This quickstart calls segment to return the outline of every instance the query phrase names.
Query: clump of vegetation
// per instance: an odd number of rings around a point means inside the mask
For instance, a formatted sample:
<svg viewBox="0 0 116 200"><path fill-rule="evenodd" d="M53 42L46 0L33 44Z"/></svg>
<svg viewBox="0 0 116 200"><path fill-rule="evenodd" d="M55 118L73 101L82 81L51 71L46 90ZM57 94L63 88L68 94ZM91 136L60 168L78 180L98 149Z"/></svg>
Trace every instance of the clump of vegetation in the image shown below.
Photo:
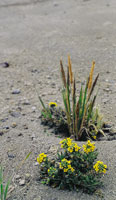
<svg viewBox="0 0 116 200"><path fill-rule="evenodd" d="M93 80L93 74L95 66L95 62L92 63L92 65L90 73L86 83L85 88L81 83L81 88L77 98L76 91L76 83L75 79L73 75L71 61L69 55L68 57L68 58L67 76L66 76L63 65L62 61L60 61L61 71L62 82L63 82L62 94L64 106L64 110L61 108L57 108L57 104L53 102L51 102L49 106L46 107L43 102L41 98L39 97L41 103L43 107L42 114L42 120L43 122L51 124L52 127L57 125L57 127L65 127L68 133L67 135L72 136L77 140L86 140L89 138L88 137L94 140L97 140L101 134L104 135L104 133L102 129L103 125L103 122L101 114L99 112L98 108L95 108L95 103L97 95L97 91L94 95L94 90L98 80L99 76L99 73L96 77L94 81Z"/></svg>
<svg viewBox="0 0 116 200"><path fill-rule="evenodd" d="M89 139L86 144L84 144L82 148L75 143L74 142L73 143L71 138L66 138L68 139L65 139L60 142L62 150L62 151L57 153L57 158L50 160L46 154L42 153L37 157L37 160L40 165L40 175L42 182L42 183L47 184L53 187L57 187L60 189L66 189L79 191L77 190L81 189L88 193L92 193L96 191L98 187L100 187L102 183L100 179L103 174L106 173L107 167L102 161L99 161L95 162L95 161L97 157L98 153L95 146L95 143L91 143Z"/></svg>

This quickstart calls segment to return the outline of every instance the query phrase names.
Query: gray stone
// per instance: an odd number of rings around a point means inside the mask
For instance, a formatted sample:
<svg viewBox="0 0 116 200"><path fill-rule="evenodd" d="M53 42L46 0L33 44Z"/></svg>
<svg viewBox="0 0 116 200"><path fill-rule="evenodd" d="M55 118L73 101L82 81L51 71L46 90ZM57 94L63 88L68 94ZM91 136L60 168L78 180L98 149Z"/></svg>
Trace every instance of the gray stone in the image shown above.
<svg viewBox="0 0 116 200"><path fill-rule="evenodd" d="M13 117L18 118L22 115L18 112L16 112L12 111L14 112L10 111L10 115Z"/></svg>
<svg viewBox="0 0 116 200"><path fill-rule="evenodd" d="M17 180L21 179L21 176L17 174L16 176L15 174L15 179Z"/></svg>
<svg viewBox="0 0 116 200"><path fill-rule="evenodd" d="M23 179L19 181L19 185L22 186L26 185L25 184L25 180Z"/></svg>
<svg viewBox="0 0 116 200"><path fill-rule="evenodd" d="M20 89L14 89L12 92L12 94L20 94L21 90L20 92Z"/></svg>

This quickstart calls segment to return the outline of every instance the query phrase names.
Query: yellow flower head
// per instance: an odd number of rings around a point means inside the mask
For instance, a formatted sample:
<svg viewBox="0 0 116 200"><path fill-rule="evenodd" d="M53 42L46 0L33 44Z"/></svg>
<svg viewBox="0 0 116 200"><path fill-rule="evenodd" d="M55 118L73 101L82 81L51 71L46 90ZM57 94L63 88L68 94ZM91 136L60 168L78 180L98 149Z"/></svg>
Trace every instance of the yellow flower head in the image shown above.
<svg viewBox="0 0 116 200"><path fill-rule="evenodd" d="M69 170L65 168L64 167L64 172L67 172Z"/></svg>
<svg viewBox="0 0 116 200"><path fill-rule="evenodd" d="M95 143L91 143L89 139L86 144L87 145L83 145L83 148L84 152L88 154L89 153L94 151L95 149Z"/></svg>
<svg viewBox="0 0 116 200"><path fill-rule="evenodd" d="M71 154L73 151L73 146L72 148L70 147L69 146L68 150Z"/></svg>
<svg viewBox="0 0 116 200"><path fill-rule="evenodd" d="M70 146L71 146L72 142L72 139L68 138L67 139L67 145Z"/></svg>
<svg viewBox="0 0 116 200"><path fill-rule="evenodd" d="M96 141L97 136L93 136L93 137Z"/></svg>
<svg viewBox="0 0 116 200"><path fill-rule="evenodd" d="M55 102L50 102L49 105L49 107L53 108L58 106L57 105Z"/></svg>
<svg viewBox="0 0 116 200"><path fill-rule="evenodd" d="M74 172L75 171L74 168L71 168L71 172Z"/></svg>
<svg viewBox="0 0 116 200"><path fill-rule="evenodd" d="M73 169L75 168L72 168L70 159L68 162L68 160L64 158L65 159L62 159L60 164L59 165L60 169L64 169L63 170L65 173L69 171L72 172L76 171Z"/></svg>
<svg viewBox="0 0 116 200"><path fill-rule="evenodd" d="M80 147L75 143L74 146L76 152L80 150L82 148Z"/></svg>
<svg viewBox="0 0 116 200"><path fill-rule="evenodd" d="M103 165L105 164L101 161L97 161L95 165L93 167L97 173L106 173L107 165Z"/></svg>
<svg viewBox="0 0 116 200"><path fill-rule="evenodd" d="M72 144L72 139L68 138L66 139L65 139L61 141L60 140L61 148L67 148L71 146Z"/></svg>
<svg viewBox="0 0 116 200"><path fill-rule="evenodd" d="M51 166L48 170L48 175L54 178L55 176L56 168L52 167Z"/></svg>
<svg viewBox="0 0 116 200"><path fill-rule="evenodd" d="M44 162L47 156L46 154L42 153L38 155L40 156L37 157L37 161L39 164L43 162L43 160Z"/></svg>

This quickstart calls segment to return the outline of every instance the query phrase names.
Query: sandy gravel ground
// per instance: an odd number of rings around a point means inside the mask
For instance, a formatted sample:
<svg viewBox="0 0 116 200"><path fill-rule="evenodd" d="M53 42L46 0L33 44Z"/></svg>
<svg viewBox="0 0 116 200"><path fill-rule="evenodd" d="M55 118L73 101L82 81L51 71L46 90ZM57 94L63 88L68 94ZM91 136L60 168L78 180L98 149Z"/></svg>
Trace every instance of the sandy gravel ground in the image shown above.
<svg viewBox="0 0 116 200"><path fill-rule="evenodd" d="M0 162L4 167L5 179L15 174L11 184L11 191L9 200L98 200L102 198L94 195L90 196L81 192L77 193L76 192L60 191L40 184L37 180L39 176L38 167L36 160L37 155L43 151L51 155L54 154L61 139L57 137L49 130L40 125L40 118L41 106L38 100L38 95L41 95L46 103L50 101L55 101L62 106L61 92L61 82L59 70L59 60L62 57L66 66L67 54L71 55L74 70L78 86L80 87L80 82L84 83L91 66L92 60L96 61L95 75L100 71L100 78L99 80L100 88L97 101L100 106L106 120L116 129L116 63L116 0L23 0L2 0L0 3L0 63L7 62L11 65L7 68L0 64L0 143ZM116 140L108 141L96 142L99 152L99 159L103 160L105 164L107 164L109 169L107 173L103 178L104 182L104 186L101 190L104 195L103 199L108 200L116 200ZM15 169L30 151L33 151L30 157L20 169ZM20 184L24 179L24 185Z"/></svg>

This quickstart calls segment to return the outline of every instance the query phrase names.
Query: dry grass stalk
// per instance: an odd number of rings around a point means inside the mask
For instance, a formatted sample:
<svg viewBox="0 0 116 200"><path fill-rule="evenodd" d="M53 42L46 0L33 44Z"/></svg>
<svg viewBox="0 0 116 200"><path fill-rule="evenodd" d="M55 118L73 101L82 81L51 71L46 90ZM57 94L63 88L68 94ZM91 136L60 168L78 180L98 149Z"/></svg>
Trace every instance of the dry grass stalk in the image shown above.
<svg viewBox="0 0 116 200"><path fill-rule="evenodd" d="M93 73L95 65L95 62L93 61L90 73L89 78L88 89L90 90L92 85Z"/></svg>
<svg viewBox="0 0 116 200"><path fill-rule="evenodd" d="M60 60L61 71L62 79L65 89L66 87L66 81L65 74L63 66L62 60Z"/></svg>
<svg viewBox="0 0 116 200"><path fill-rule="evenodd" d="M97 84L97 81L99 77L99 74L98 74L95 79L95 81L94 81L90 91L90 97L94 89L96 84Z"/></svg>
<svg viewBox="0 0 116 200"><path fill-rule="evenodd" d="M71 62L70 56L68 56L68 61L69 73L70 81L72 85L73 82L73 75Z"/></svg>

